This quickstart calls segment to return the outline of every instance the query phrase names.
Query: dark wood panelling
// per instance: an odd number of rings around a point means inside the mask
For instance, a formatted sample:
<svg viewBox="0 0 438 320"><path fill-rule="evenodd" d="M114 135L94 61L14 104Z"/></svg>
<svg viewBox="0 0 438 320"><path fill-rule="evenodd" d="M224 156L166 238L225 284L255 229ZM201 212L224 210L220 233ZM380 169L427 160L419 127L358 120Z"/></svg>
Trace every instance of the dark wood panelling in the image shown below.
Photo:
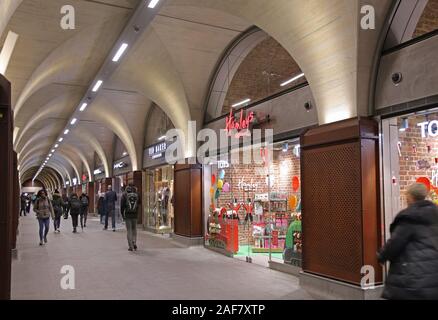
<svg viewBox="0 0 438 320"><path fill-rule="evenodd" d="M302 155L302 178L303 250L303 271L359 285L362 277L361 268L365 265L373 265L376 271L376 283L382 283L382 269L377 262L376 253L380 246L380 231L378 157L378 130L377 123L370 119L356 118L309 130L301 137Z"/></svg>
<svg viewBox="0 0 438 320"><path fill-rule="evenodd" d="M175 165L174 182L174 189L175 211L174 215L175 223L174 234L190 237L201 237L203 232L202 227L202 167L199 165Z"/></svg>
<svg viewBox="0 0 438 320"><path fill-rule="evenodd" d="M13 118L11 108L10 94L11 90L10 83L0 74L0 137L1 141L0 146L0 233L0 300L5 300L10 299L11 279L11 260L12 238L12 231L13 191L13 149L12 144L13 124Z"/></svg>

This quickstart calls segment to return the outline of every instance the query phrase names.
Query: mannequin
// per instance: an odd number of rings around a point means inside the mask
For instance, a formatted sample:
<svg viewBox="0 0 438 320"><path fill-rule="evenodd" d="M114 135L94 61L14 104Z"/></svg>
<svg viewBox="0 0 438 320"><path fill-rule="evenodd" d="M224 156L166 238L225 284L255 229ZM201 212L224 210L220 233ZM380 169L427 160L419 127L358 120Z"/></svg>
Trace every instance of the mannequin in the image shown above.
<svg viewBox="0 0 438 320"><path fill-rule="evenodd" d="M251 223L253 222L253 214L254 206L250 198L248 198L246 204L244 204L245 212L246 210L245 222L249 220L248 219L252 222Z"/></svg>

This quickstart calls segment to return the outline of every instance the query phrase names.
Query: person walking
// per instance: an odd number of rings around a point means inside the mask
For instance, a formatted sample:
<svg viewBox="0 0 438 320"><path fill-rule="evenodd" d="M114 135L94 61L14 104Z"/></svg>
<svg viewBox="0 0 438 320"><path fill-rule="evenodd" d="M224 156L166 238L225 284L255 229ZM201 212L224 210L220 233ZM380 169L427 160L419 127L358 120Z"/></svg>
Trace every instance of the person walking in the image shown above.
<svg viewBox="0 0 438 320"><path fill-rule="evenodd" d="M86 193L82 193L81 197L80 195L81 206L81 210L80 219L81 227L82 229L87 226L86 225L88 213L89 203L89 198L87 194Z"/></svg>
<svg viewBox="0 0 438 320"><path fill-rule="evenodd" d="M410 186L407 190L407 201L408 207L399 213L390 227L391 237L378 254L378 259L381 264L390 261L390 266L382 298L394 300L438 300L438 207L430 201L426 200L428 191L425 185L417 183Z"/></svg>
<svg viewBox="0 0 438 320"><path fill-rule="evenodd" d="M54 218L54 213L52 205L50 201L47 196L46 190L39 190L37 198L34 205L34 211L38 220L39 224L39 233L40 241L39 245L41 246L47 242L47 235L49 231L50 223L50 217Z"/></svg>
<svg viewBox="0 0 438 320"><path fill-rule="evenodd" d="M82 206L80 201L76 193L73 193L69 201L69 208L70 214L72 218L73 233L77 233L78 219L78 218L81 213L81 208Z"/></svg>
<svg viewBox="0 0 438 320"><path fill-rule="evenodd" d="M102 225L103 224L105 223L105 208L104 193L99 193L99 197L97 206L98 210L98 213L100 217L100 221Z"/></svg>
<svg viewBox="0 0 438 320"><path fill-rule="evenodd" d="M126 189L126 191L123 195L121 201L121 213L126 225L127 232L127 236L129 251L137 250L137 230L138 210L141 203L141 199L134 186L130 185Z"/></svg>
<svg viewBox="0 0 438 320"><path fill-rule="evenodd" d="M69 201L68 197L66 193L65 192L62 196L63 203L64 203L63 207L63 211L64 219L68 219L69 207Z"/></svg>
<svg viewBox="0 0 438 320"><path fill-rule="evenodd" d="M53 195L52 205L54 212L54 225L55 233L60 233L60 224L61 218L63 214L63 209L64 203L60 194L58 190L55 190L55 191Z"/></svg>
<svg viewBox="0 0 438 320"><path fill-rule="evenodd" d="M20 216L22 216L22 212L25 217L26 215L27 199L28 199L25 193L22 193L20 197Z"/></svg>
<svg viewBox="0 0 438 320"><path fill-rule="evenodd" d="M117 196L116 192L112 190L112 186L110 184L108 187L108 191L105 193L104 200L106 210L105 223L104 230L108 230L108 220L111 215L112 227L114 233L116 230L116 223L115 218L116 220L115 211L115 204L117 200Z"/></svg>

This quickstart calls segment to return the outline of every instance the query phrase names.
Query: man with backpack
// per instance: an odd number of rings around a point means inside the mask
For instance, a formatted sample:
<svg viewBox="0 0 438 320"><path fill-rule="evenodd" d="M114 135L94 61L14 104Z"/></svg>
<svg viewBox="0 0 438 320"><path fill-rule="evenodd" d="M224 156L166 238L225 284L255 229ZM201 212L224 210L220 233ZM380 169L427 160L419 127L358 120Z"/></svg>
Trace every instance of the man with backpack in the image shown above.
<svg viewBox="0 0 438 320"><path fill-rule="evenodd" d="M129 251L137 250L137 230L138 210L141 203L141 199L134 186L129 185L126 190L122 197L121 202L121 213L126 225L127 231L127 236Z"/></svg>
<svg viewBox="0 0 438 320"><path fill-rule="evenodd" d="M54 220L54 225L55 233L60 233L60 221L63 213L63 209L64 203L58 190L55 190L55 193L53 194L52 205L54 212L55 219Z"/></svg>
<svg viewBox="0 0 438 320"><path fill-rule="evenodd" d="M81 206L82 208L81 202L78 197L76 193L74 193L73 195L72 193L69 203L69 207L71 218L72 216L73 233L77 233L78 219L78 217L81 213Z"/></svg>
<svg viewBox="0 0 438 320"><path fill-rule="evenodd" d="M80 217L81 227L82 229L87 226L86 225L88 213L89 202L89 198L87 194L86 193L82 193L81 197L80 195L81 207L81 212Z"/></svg>

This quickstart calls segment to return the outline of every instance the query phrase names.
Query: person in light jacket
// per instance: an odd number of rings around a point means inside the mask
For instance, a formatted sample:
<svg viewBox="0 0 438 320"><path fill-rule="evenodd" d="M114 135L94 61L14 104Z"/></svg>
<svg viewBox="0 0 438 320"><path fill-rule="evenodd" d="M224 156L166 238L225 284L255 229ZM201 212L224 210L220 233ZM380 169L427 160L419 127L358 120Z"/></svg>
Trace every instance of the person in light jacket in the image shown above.
<svg viewBox="0 0 438 320"><path fill-rule="evenodd" d="M38 192L38 196L34 206L34 211L39 222L39 233L40 241L39 245L41 246L47 242L47 235L49 231L50 225L50 217L55 218L54 211L50 200L49 199L45 190L41 190Z"/></svg>

